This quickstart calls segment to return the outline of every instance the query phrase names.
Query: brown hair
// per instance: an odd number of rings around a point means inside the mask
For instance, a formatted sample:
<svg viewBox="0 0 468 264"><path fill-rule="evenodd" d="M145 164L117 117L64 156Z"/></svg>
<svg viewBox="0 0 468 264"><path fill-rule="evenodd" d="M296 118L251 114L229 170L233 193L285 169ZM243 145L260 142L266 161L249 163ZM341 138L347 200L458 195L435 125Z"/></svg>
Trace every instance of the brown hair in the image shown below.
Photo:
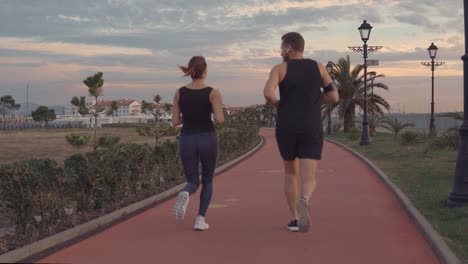
<svg viewBox="0 0 468 264"><path fill-rule="evenodd" d="M203 74L207 67L206 61L204 57L200 56L195 56L191 58L187 67L183 66L179 66L179 68L183 71L185 75L183 76L189 76L193 79L197 79L202 78Z"/></svg>
<svg viewBox="0 0 468 264"><path fill-rule="evenodd" d="M301 34L300 34L296 32L291 32L284 34L281 39L282 39L284 45L285 44L290 45L294 50L300 52L304 52L305 41Z"/></svg>

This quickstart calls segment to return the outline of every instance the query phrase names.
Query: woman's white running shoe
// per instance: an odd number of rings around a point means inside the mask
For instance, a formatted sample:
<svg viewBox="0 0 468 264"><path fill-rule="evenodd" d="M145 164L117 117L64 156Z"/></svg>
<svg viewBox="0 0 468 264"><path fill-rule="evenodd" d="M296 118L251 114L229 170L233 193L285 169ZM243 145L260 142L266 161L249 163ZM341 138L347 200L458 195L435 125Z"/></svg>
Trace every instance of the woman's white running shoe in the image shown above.
<svg viewBox="0 0 468 264"><path fill-rule="evenodd" d="M187 191L183 191L178 194L176 202L173 208L173 213L175 216L176 220L183 220L185 215L186 209L188 205L189 201L189 194Z"/></svg>
<svg viewBox="0 0 468 264"><path fill-rule="evenodd" d="M209 223L208 225L205 221L205 218L202 216L198 216L195 221L194 229L198 231L201 231L209 229Z"/></svg>

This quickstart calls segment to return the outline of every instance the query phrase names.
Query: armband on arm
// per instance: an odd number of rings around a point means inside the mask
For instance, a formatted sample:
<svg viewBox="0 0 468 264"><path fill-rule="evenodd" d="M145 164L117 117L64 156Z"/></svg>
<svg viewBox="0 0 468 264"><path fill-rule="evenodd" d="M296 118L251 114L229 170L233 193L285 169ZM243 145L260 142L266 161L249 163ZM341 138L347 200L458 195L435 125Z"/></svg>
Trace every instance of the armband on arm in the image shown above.
<svg viewBox="0 0 468 264"><path fill-rule="evenodd" d="M334 82L331 83L326 87L323 88L324 92L326 93L337 90L337 88Z"/></svg>

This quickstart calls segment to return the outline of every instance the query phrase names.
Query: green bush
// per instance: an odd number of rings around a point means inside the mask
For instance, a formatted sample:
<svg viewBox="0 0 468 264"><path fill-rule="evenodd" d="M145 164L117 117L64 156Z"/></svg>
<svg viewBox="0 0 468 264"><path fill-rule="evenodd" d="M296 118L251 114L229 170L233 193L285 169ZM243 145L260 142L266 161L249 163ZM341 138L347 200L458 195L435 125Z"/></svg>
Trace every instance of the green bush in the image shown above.
<svg viewBox="0 0 468 264"><path fill-rule="evenodd" d="M153 154L156 165L156 169L158 173L160 180L167 183L175 183L175 184L184 182L185 179L183 175L182 166L179 156L179 146L178 141L165 141L154 148Z"/></svg>
<svg viewBox="0 0 468 264"><path fill-rule="evenodd" d="M349 133L348 131L347 139L351 141L355 141L359 139L361 134L361 130L359 128L355 127L351 129L350 129Z"/></svg>
<svg viewBox="0 0 468 264"><path fill-rule="evenodd" d="M77 214L73 216L76 220L78 215L87 216L89 212L98 209L105 211L113 210L135 201L160 192L163 188L168 188L185 181L179 154L179 146L178 141L167 140L153 148L148 145L130 144L117 144L118 139L106 136L100 138L100 146L107 146L85 154L75 154L66 159L63 166L59 166L56 162L48 159L40 160L29 160L0 166L0 197L2 204L7 207L17 227L17 233L25 244L54 233L59 229L67 228L69 224L75 224L65 212L66 207L76 208ZM225 162L241 154L258 142L258 126L248 126L244 123L236 123L233 127L219 126L217 132L219 148L218 162ZM89 137L72 134L66 140L78 146L82 146L89 142ZM167 128L172 135L179 133L179 129Z"/></svg>
<svg viewBox="0 0 468 264"><path fill-rule="evenodd" d="M459 139L459 135L458 128L452 128L447 131L441 135L436 137L431 137L428 142L424 151L426 153L434 151L447 150L452 150L454 151L458 149Z"/></svg>
<svg viewBox="0 0 468 264"><path fill-rule="evenodd" d="M243 123L239 122L239 123L232 125L228 126L224 125L218 127L217 133L219 149L218 159L218 163L222 163L227 161L237 156L254 145L258 140L258 134L259 128L256 126L247 126Z"/></svg>
<svg viewBox="0 0 468 264"><path fill-rule="evenodd" d="M180 134L180 132L181 128L179 127L174 127L170 126L166 128L163 134L165 136L176 136Z"/></svg>
<svg viewBox="0 0 468 264"><path fill-rule="evenodd" d="M97 202L97 197L96 190L95 186L99 184L98 180L93 177L88 172L88 159L82 154L75 154L70 157L64 161L64 172L67 176L71 182L70 187L69 193L74 199L77 202L79 210L84 210L101 207Z"/></svg>
<svg viewBox="0 0 468 264"><path fill-rule="evenodd" d="M426 137L424 134L412 131L408 131L408 130L404 132L401 135L399 140L401 145L416 145L421 143L425 141Z"/></svg>
<svg viewBox="0 0 468 264"><path fill-rule="evenodd" d="M80 148L85 146L90 142L91 136L87 135L79 135L72 133L71 135L67 135L65 138L67 142L73 146Z"/></svg>
<svg viewBox="0 0 468 264"><path fill-rule="evenodd" d="M342 124L340 123L335 123L332 125L332 129L333 133L335 133L341 130L342 126Z"/></svg>
<svg viewBox="0 0 468 264"><path fill-rule="evenodd" d="M102 149L88 153L84 156L80 154L74 155L65 161L65 171L73 181L73 192L80 209L95 209L105 207L105 204L113 204L124 203L129 199L137 194L140 189L154 187L158 182L151 178L156 177L153 172L155 163L151 156L152 154L151 150L147 145L129 144L121 144L108 148Z"/></svg>
<svg viewBox="0 0 468 264"><path fill-rule="evenodd" d="M101 136L98 140L98 146L101 147L105 148L109 148L114 146L120 142L120 138L119 136L105 135L103 136Z"/></svg>
<svg viewBox="0 0 468 264"><path fill-rule="evenodd" d="M49 230L53 232L55 226L63 213L63 209L68 201L65 195L65 190L68 183L63 174L62 168L58 166L57 162L49 159L34 159L0 166L0 197L9 209L14 213L13 218L17 228L17 235L25 235L28 227L35 227L32 229L43 231Z"/></svg>

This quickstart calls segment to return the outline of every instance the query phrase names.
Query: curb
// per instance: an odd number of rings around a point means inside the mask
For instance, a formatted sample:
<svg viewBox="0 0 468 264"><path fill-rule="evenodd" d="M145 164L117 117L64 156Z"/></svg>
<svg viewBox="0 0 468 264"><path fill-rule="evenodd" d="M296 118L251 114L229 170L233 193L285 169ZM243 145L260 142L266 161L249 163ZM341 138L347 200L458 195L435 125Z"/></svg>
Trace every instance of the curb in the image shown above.
<svg viewBox="0 0 468 264"><path fill-rule="evenodd" d="M423 215L419 212L406 195L376 166L369 160L359 153L347 146L331 139L326 138L325 140L343 148L357 157L367 165L384 183L392 192L396 197L411 219L423 235L425 239L429 244L441 263L446 264L459 264L460 261L437 232L433 228Z"/></svg>
<svg viewBox="0 0 468 264"><path fill-rule="evenodd" d="M37 256L43 252L49 250L86 235L101 228L109 228L113 223L117 223L121 219L127 218L131 215L136 215L153 206L158 203L168 199L176 195L185 186L185 182L163 192L115 211L57 234L53 235L18 249L13 250L4 254L0 255L0 263L15 263ZM254 154L264 145L265 139L261 136L259 136L260 142L253 148L239 157L220 166L215 169L215 175L218 175L230 169Z"/></svg>

